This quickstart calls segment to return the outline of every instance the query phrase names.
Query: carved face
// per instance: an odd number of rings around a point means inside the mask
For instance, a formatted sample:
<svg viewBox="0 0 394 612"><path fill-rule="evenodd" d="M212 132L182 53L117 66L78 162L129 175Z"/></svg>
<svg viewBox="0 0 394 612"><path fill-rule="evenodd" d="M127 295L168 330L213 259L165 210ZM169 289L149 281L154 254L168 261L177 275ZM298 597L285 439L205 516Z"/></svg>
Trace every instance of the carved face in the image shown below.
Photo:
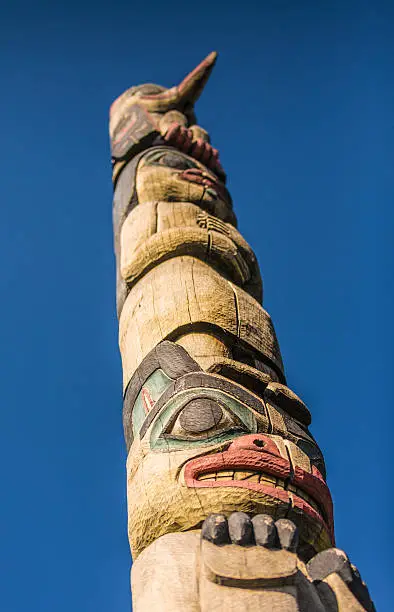
<svg viewBox="0 0 394 612"><path fill-rule="evenodd" d="M155 147L142 157L137 169L136 180L136 189L139 204L163 201L172 202L190 202L205 208L220 218L226 220L234 221L231 198L224 184L200 162L187 155L169 147Z"/></svg>
<svg viewBox="0 0 394 612"><path fill-rule="evenodd" d="M324 465L321 453L305 424L309 421L309 413L301 400L284 385L274 382L267 384L263 400L241 386L221 376L202 372L184 349L170 342L162 342L148 355L132 378L125 394L124 419L126 438L131 445L127 465L129 516L129 536L133 554L137 555L156 538L168 532L196 529L210 513L228 513L243 511L250 514L267 513L275 518L288 517L298 524L305 553L323 550L333 542L333 523L331 498L323 477Z"/></svg>

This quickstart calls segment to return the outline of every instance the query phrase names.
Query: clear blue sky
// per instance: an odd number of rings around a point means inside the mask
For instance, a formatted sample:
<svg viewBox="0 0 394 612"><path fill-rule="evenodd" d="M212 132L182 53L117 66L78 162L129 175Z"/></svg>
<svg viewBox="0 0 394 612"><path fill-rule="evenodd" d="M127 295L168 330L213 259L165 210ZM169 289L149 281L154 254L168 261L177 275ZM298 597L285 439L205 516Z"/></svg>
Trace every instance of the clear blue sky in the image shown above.
<svg viewBox="0 0 394 612"><path fill-rule="evenodd" d="M129 610L129 556L126 529L124 447L121 424L121 366L118 352L111 214L110 158L107 131L108 106L126 87L148 81L171 86L214 48L221 57L197 109L200 124L208 128L226 169L241 231L257 253L263 274L266 307L275 321L290 386L305 399L314 416L312 429L324 451L335 505L337 543L359 567L380 611L392 610L392 451L390 378L392 374L392 261L393 73L394 7L391 2L290 0L194 2L48 2L12 1L1 7L0 41L2 174L0 183L1 331L1 536L0 607L3 612L124 612Z"/></svg>

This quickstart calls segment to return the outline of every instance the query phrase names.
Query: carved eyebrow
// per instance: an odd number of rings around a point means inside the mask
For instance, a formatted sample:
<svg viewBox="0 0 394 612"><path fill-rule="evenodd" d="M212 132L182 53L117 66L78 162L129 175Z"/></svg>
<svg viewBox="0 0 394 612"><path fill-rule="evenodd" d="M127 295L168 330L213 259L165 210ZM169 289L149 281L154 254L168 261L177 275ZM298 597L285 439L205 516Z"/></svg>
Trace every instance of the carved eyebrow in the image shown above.
<svg viewBox="0 0 394 612"><path fill-rule="evenodd" d="M159 161L168 154L186 163L191 167L198 167L198 163L193 159L186 155L169 147L156 150L157 151L152 151L143 157L141 161L148 163L154 163Z"/></svg>
<svg viewBox="0 0 394 612"><path fill-rule="evenodd" d="M161 150L152 151L146 155L142 158L142 161L147 162L154 162L159 160L167 151L163 150L165 149L159 149Z"/></svg>
<svg viewBox="0 0 394 612"><path fill-rule="evenodd" d="M144 435L156 417L170 398L176 395L181 391L185 391L189 389L193 389L202 395L212 389L224 392L239 401L248 408L257 412L263 416L267 416L267 414L263 401L250 394L242 388L225 379L217 378L203 372L193 372L182 377L170 385L163 393L145 419L140 430L140 440Z"/></svg>

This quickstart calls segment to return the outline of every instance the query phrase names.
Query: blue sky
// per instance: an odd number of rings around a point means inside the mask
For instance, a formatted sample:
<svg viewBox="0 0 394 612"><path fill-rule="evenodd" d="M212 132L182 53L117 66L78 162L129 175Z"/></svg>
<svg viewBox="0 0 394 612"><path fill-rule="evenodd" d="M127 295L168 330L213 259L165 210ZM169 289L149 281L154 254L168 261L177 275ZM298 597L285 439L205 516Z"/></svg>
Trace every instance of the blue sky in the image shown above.
<svg viewBox="0 0 394 612"><path fill-rule="evenodd" d="M387 1L307 1L181 2L30 2L17 0L2 8L0 40L2 175L0 186L2 220L0 225L1 295L0 351L2 390L0 456L2 471L0 605L3 612L123 612L130 609L129 576L130 560L126 532L124 447L121 424L121 366L118 352L111 214L110 158L107 131L108 109L113 99L129 86L149 81L171 86L213 49L219 50L220 58L197 109L200 124L208 128L226 169L241 231L259 257L265 288L265 305L276 325L290 386L304 399L314 415L312 429L325 454L335 506L337 545L346 550L367 582L379 611L392 609L390 559L392 543L391 436L392 305L391 269L393 129L393 4Z"/></svg>

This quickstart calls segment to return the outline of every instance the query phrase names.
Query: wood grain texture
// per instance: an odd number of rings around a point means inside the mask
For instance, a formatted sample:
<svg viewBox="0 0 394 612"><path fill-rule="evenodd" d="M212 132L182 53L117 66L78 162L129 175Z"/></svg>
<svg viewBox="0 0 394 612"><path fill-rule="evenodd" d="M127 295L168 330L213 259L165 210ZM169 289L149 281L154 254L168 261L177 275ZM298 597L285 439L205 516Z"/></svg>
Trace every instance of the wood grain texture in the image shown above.
<svg viewBox="0 0 394 612"><path fill-rule="evenodd" d="M176 338L176 343L183 347L196 360L203 370L208 370L215 359L221 360L231 356L231 340L223 336L219 338L214 331L197 331L183 334Z"/></svg>
<svg viewBox="0 0 394 612"><path fill-rule="evenodd" d="M200 530L163 535L148 547L133 564L132 573L133 610L141 611L186 612L224 612L231 611L266 612L365 612L374 609L372 603L362 604L353 594L338 573L334 572L318 583L314 583L301 559L295 554L282 549L271 550L261 546L244 547L233 545L217 546L206 541L200 541Z"/></svg>
<svg viewBox="0 0 394 612"><path fill-rule="evenodd" d="M175 340L188 331L192 332L199 325L218 329L218 335L229 335L233 344L239 341L257 352L281 374L283 367L278 344L270 317L257 301L225 279L206 264L194 258L187 256L173 258L162 263L146 274L135 286L127 298L122 311L119 323L119 338L125 386L140 362L154 346L164 339Z"/></svg>
<svg viewBox="0 0 394 612"><path fill-rule="evenodd" d="M120 241L121 245L120 265L122 277L130 287L145 273L164 260L181 255L190 255L200 259L214 268L253 295L258 301L262 301L262 290L261 279L254 253L236 229L230 224L226 223L204 211L198 206L184 202L149 202L132 210L122 226Z"/></svg>
<svg viewBox="0 0 394 612"><path fill-rule="evenodd" d="M198 591L198 564L200 541L199 532L191 531L190 532L169 534L156 540L134 561L131 573L133 608L136 612L201 612Z"/></svg>
<svg viewBox="0 0 394 612"><path fill-rule="evenodd" d="M213 52L174 87L146 84L128 89L111 105L110 126L114 191L113 212L117 305L124 394L123 419L128 456L127 463L128 535L134 562L131 576L134 612L213 612L246 611L309 612L374 610L369 594L356 569L335 546L332 501L325 479L325 467L322 453L309 430L311 414L301 399L287 386L281 355L272 320L262 306L262 280L255 254L238 229L218 150L211 145L209 133L197 123L194 108L217 58Z"/></svg>

